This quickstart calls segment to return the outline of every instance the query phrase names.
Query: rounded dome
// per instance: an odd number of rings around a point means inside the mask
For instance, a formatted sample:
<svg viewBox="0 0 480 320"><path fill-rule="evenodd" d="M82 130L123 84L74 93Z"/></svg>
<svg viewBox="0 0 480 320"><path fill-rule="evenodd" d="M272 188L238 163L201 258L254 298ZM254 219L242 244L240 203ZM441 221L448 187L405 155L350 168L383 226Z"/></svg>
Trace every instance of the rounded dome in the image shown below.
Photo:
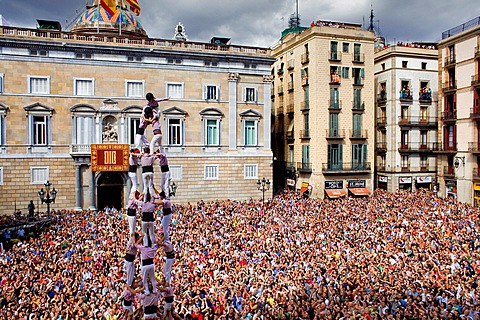
<svg viewBox="0 0 480 320"><path fill-rule="evenodd" d="M117 10L114 15L110 15L103 7L94 6L89 8L82 14L80 16L70 31L72 32L86 34L97 34L99 30L103 35L107 34L118 35L119 22L122 24L122 34L143 38L147 36L145 31L132 12L131 12L126 9Z"/></svg>

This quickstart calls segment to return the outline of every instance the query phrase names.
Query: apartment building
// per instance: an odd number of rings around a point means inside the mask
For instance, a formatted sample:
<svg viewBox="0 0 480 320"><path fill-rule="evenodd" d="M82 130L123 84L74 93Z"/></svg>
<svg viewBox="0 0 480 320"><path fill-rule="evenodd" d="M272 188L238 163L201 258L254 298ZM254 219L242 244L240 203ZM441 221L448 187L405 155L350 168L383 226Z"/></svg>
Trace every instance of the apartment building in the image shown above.
<svg viewBox="0 0 480 320"><path fill-rule="evenodd" d="M40 210L46 209L39 201L38 193L48 179L58 193L53 208L102 209L106 206L125 207L130 189L127 172L108 164L119 159L109 158L95 166L97 145L112 149L132 146L147 92L152 92L157 98L170 97L169 101L160 103L164 150L168 156L172 181L177 187L174 202L192 202L231 198L242 200L262 196L257 189L257 179L272 179L271 122L271 66L274 61L266 48L230 45L229 39L219 38L205 43L185 41L186 37L172 40L149 38L134 15L125 8L113 18L105 9L94 6L86 9L70 32L51 29L30 29L8 26L0 26L0 189L2 193L0 207L7 212L25 208L31 198ZM155 183L159 185L159 174L155 174Z"/></svg>
<svg viewBox="0 0 480 320"><path fill-rule="evenodd" d="M363 30L361 25L318 21L307 28L288 29L283 32L281 42L272 49L271 54L276 60L271 73L275 76L272 97L275 113L275 144L274 148L276 181L282 186L306 192L311 196L322 198L326 196L334 198L349 194L355 196L369 195L373 189L374 135L375 130L374 117L374 32Z"/></svg>
<svg viewBox="0 0 480 320"><path fill-rule="evenodd" d="M440 88L438 102L439 123L438 138L441 143L441 150L438 157L439 165L438 171L441 195L455 197L458 201L472 204L476 206L480 206L480 152L479 145L480 129L479 125L480 117L480 107L479 103L480 95L480 17L455 27L442 33L442 40L438 43L439 63L438 75Z"/></svg>
<svg viewBox="0 0 480 320"><path fill-rule="evenodd" d="M436 189L437 173L437 164L436 159L439 148L437 141L438 55L435 44L413 44L399 43L392 46L381 46L376 48L375 55L376 122L376 148L375 187L393 192L400 190L415 190L421 188L432 190Z"/></svg>

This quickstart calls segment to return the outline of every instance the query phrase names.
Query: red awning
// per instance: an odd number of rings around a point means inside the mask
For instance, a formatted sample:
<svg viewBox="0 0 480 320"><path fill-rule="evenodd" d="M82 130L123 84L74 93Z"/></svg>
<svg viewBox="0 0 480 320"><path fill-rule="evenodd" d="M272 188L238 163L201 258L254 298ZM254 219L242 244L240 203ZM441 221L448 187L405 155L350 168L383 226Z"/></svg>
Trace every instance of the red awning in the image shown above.
<svg viewBox="0 0 480 320"><path fill-rule="evenodd" d="M366 188L349 188L349 191L353 193L354 195L361 196L368 196L370 195L370 191Z"/></svg>
<svg viewBox="0 0 480 320"><path fill-rule="evenodd" d="M347 192L345 190L341 189L326 189L325 191L330 199L333 199L348 195L347 194Z"/></svg>

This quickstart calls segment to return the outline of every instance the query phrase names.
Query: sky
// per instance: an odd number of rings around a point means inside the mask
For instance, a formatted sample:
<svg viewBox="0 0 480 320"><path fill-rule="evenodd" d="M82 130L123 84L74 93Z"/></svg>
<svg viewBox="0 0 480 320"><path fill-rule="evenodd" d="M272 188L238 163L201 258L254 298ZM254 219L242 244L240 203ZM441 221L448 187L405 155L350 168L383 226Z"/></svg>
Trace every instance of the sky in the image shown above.
<svg viewBox="0 0 480 320"><path fill-rule="evenodd" d="M278 43L281 33L288 25L288 19L295 11L297 0L138 0L142 10L138 19L150 38L173 39L175 26L180 22L184 25L187 36L190 41L207 42L214 36L231 38L231 44L265 47L270 47ZM355 23L368 25L371 5L373 4L375 25L379 26L380 34L385 37L388 43L392 44L398 41L407 42L435 42L441 40L441 33L480 16L480 10L476 0L330 0L298 0L299 13L302 26L309 26L312 21L321 20ZM9 26L36 28L36 19L54 20L60 22L64 30L69 30L73 21L85 10L85 0L0 0L0 14ZM88 0L89 4L94 0Z"/></svg>

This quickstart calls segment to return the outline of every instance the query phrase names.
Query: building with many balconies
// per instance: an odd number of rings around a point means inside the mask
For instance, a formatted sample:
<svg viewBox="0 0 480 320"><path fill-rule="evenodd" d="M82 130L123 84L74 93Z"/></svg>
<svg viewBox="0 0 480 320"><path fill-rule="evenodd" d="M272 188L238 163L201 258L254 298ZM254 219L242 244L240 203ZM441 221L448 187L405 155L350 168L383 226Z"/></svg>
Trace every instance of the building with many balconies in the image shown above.
<svg viewBox="0 0 480 320"><path fill-rule="evenodd" d="M374 87L373 72L374 38L373 32L361 29L361 25L328 22L314 23L308 28L287 29L283 32L281 42L273 48L271 54L276 59L272 73L275 77L272 93L272 98L275 114L275 145L274 149L276 181L283 187L287 186L309 192L314 197L336 197L348 194L355 195L369 195L373 187L374 132Z"/></svg>
<svg viewBox="0 0 480 320"><path fill-rule="evenodd" d="M480 17L479 17L442 33L442 40L438 43L439 59L439 71L438 75L440 86L438 102L439 123L438 138L441 143L438 159L439 163L439 175L440 191L443 196L451 196L456 198L460 201L480 206L480 150L479 146L480 136L480 36Z"/></svg>
<svg viewBox="0 0 480 320"><path fill-rule="evenodd" d="M437 141L437 115L438 53L434 44L405 44L399 43L396 45L376 48L375 57L376 118L376 146L375 187L393 192L400 190L413 190L419 188L434 189L436 182L436 175L437 165L436 158L439 147Z"/></svg>

